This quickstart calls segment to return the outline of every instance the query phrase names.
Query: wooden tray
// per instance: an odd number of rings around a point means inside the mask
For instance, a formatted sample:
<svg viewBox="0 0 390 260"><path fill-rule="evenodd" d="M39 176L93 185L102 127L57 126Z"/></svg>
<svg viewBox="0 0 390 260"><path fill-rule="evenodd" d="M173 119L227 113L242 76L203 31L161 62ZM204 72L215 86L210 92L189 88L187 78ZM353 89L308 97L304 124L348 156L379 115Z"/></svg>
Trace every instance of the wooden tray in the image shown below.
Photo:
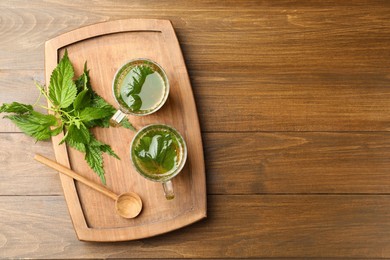
<svg viewBox="0 0 390 260"><path fill-rule="evenodd" d="M151 182L138 175L132 167L130 159L130 144L135 133L125 128L93 129L97 139L109 144L120 157L121 161L105 155L104 160L108 188L119 194L126 191L134 191L139 194L144 203L142 212L137 218L129 220L116 215L113 201L66 176L61 175L61 181L70 214L78 239L88 241L118 241L140 239L168 232L185 226L206 217L206 198L205 173L201 135L197 113L189 78L179 44L170 21L164 20L131 19L107 22L85 27L66 33L46 42L45 49L45 61L46 83L50 82L50 74L67 48L77 76L82 73L84 62L88 62L93 89L107 101L117 107L116 103L111 92L112 80L117 69L128 60L135 58L149 58L160 64L165 70L169 79L171 88L167 103L156 113L142 117L127 116L137 129L152 123L163 123L171 125L181 132L188 145L188 158L184 170L173 181L176 197L173 201L166 200L160 183ZM58 162L100 184L99 179L87 165L82 154L71 148L58 144L64 134L52 138L56 158Z"/></svg>

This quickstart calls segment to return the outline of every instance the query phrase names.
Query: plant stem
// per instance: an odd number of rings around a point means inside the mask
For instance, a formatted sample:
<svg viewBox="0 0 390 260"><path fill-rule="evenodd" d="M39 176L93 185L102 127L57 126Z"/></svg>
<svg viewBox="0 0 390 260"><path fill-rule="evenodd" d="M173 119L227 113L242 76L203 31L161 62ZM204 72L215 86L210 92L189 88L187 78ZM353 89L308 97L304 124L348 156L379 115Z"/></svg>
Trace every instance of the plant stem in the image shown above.
<svg viewBox="0 0 390 260"><path fill-rule="evenodd" d="M49 110L55 112L57 112L57 110L52 108L47 107L42 105L37 105L38 107Z"/></svg>
<svg viewBox="0 0 390 260"><path fill-rule="evenodd" d="M50 100L43 86L42 86L36 81L34 81L35 84L38 89L39 89L40 93L44 95L50 105L50 106L54 107L53 103Z"/></svg>

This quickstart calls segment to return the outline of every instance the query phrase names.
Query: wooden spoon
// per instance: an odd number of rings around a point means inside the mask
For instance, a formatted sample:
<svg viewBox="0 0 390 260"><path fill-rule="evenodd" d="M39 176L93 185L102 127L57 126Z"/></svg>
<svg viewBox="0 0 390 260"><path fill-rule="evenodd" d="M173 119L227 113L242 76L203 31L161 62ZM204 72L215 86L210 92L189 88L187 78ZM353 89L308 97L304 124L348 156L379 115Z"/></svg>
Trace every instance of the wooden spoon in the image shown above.
<svg viewBox="0 0 390 260"><path fill-rule="evenodd" d="M119 195L119 196L110 190L89 180L86 178L58 163L51 160L41 155L36 154L34 159L74 179L79 181L86 185L103 194L107 196L115 201L115 206L117 214L124 218L134 218L139 215L142 209L142 201L140 197L136 193L132 192L123 193Z"/></svg>

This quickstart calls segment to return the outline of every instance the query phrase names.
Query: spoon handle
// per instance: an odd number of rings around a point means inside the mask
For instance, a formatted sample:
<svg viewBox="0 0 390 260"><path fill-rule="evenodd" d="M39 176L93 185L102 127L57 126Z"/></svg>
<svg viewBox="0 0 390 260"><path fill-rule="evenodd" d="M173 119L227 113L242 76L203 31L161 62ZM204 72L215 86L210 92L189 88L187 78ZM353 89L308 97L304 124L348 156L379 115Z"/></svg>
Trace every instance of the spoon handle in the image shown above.
<svg viewBox="0 0 390 260"><path fill-rule="evenodd" d="M79 181L95 190L109 197L114 200L117 200L118 196L113 192L105 187L102 186L97 184L82 176L66 167L43 156L38 154L36 154L34 158L36 160L58 171L78 181Z"/></svg>

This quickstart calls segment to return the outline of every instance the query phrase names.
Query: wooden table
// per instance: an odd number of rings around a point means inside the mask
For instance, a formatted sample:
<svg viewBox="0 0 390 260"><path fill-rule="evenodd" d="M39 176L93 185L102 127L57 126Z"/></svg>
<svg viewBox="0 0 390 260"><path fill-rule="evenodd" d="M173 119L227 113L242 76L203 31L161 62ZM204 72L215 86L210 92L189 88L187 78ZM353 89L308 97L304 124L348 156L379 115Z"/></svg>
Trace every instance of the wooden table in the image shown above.
<svg viewBox="0 0 390 260"><path fill-rule="evenodd" d="M2 0L0 6L0 103L15 101L34 103L38 95L32 80L44 81L44 41L78 27L104 21L131 18L159 18L172 20L185 57L197 104L202 129L207 173L208 203L208 218L191 226L157 237L137 241L116 243L90 243L78 241L68 214L58 174L33 160L33 155L38 152L54 159L51 142L34 143L7 120L0 120L0 258L146 258L323 257L390 258L390 1L384 1L212 1L52 1Z"/></svg>

